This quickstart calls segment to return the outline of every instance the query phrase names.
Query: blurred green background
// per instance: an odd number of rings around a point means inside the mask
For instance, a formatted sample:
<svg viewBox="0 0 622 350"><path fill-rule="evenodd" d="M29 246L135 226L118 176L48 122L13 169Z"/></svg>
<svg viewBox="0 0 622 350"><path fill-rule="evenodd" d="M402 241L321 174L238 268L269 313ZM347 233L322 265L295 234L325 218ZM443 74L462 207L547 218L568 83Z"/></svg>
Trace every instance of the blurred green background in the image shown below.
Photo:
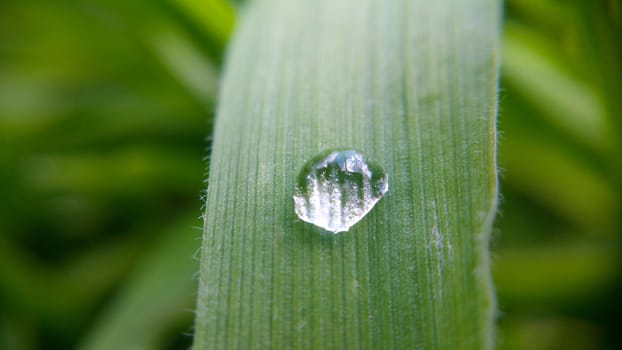
<svg viewBox="0 0 622 350"><path fill-rule="evenodd" d="M201 208L214 107L225 47L234 27L235 7L224 0L58 0L0 1L0 349L113 349L130 348L187 349L191 344L197 251L201 236ZM499 349L622 349L621 208L622 182L622 4L616 0L508 0L505 12L502 77L500 96L500 157L502 201L492 244L494 275L499 297Z"/></svg>

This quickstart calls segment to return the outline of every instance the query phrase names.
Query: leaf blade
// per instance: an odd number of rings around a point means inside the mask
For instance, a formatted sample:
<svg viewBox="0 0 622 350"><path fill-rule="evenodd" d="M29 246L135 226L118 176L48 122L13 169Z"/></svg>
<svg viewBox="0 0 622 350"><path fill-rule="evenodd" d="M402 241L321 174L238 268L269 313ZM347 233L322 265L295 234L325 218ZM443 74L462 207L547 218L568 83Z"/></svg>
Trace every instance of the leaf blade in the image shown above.
<svg viewBox="0 0 622 350"><path fill-rule="evenodd" d="M487 241L497 201L495 130L499 9L496 0L461 3L448 1L439 3L326 1L313 2L267 1L250 4L231 48L220 101L212 158L200 279L195 342L195 348L325 348L346 347L373 348L492 348L494 302L488 265ZM346 234L328 235L294 217L292 194L296 174L306 161L324 149L341 147L359 149L389 172L389 192L371 213Z"/></svg>

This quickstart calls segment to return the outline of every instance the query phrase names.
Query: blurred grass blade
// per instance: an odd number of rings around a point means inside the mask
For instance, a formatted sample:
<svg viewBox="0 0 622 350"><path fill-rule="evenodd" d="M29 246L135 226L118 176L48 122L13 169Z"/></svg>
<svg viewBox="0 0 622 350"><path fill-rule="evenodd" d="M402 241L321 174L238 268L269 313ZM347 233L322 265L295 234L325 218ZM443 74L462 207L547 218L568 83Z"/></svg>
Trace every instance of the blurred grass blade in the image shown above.
<svg viewBox="0 0 622 350"><path fill-rule="evenodd" d="M507 187L514 187L528 194L561 216L592 234L603 234L610 237L617 234L617 216L620 205L613 184L574 154L570 154L547 138L528 131L523 131L518 127L514 127L511 135L503 145L503 153L501 157L502 165L507 171L506 175ZM508 116L520 117L508 111Z"/></svg>
<svg viewBox="0 0 622 350"><path fill-rule="evenodd" d="M226 0L211 0L207 1L197 0L169 0L175 5L184 13L196 23L214 45L219 52L223 51L232 31L235 18L235 11L231 4Z"/></svg>
<svg viewBox="0 0 622 350"><path fill-rule="evenodd" d="M192 257L198 247L197 236L192 227L196 221L195 217L183 218L167 230L157 242L153 249L140 263L127 284L120 292L118 296L95 325L92 331L83 341L80 349L147 349L158 348L162 341L163 333L176 323L185 318L189 319L193 316L190 310L192 297L195 289L195 281L192 277L196 271L197 263Z"/></svg>
<svg viewBox="0 0 622 350"><path fill-rule="evenodd" d="M495 280L500 290L504 291L504 297L509 305L521 302L539 303L548 305L563 304L571 305L575 302L580 302L590 298L591 293L599 287L610 287L615 282L610 277L615 274L620 262L619 254L612 244L602 244L596 245L587 241L579 241L550 244L542 244L536 247L518 249L510 248L499 252L495 267Z"/></svg>
<svg viewBox="0 0 622 350"><path fill-rule="evenodd" d="M550 50L550 45L540 45L545 49L538 50L534 43L538 42L536 35L521 31L518 27L507 25L505 34L503 68L504 78L535 106L557 127L565 131L580 141L605 154L611 146L611 139L607 133L608 127L603 109L602 102L590 86L581 82L564 72L562 64L546 57L544 50Z"/></svg>
<svg viewBox="0 0 622 350"><path fill-rule="evenodd" d="M0 268L0 284L5 300L11 300L11 307L38 315L47 323L57 322L56 326L66 329L86 321L84 310L92 311L100 298L117 283L135 261L135 257L143 241L143 235L137 235L100 246L97 250L88 251L72 259L60 266L49 266L33 262L23 249L13 243L5 236L0 236L0 254L3 258Z"/></svg>
<svg viewBox="0 0 622 350"><path fill-rule="evenodd" d="M488 259L488 240L497 197L495 126L500 5L494 0L450 1L311 1L267 0L250 3L243 14L228 59L218 111L207 202L195 336L195 349L266 348L279 349L384 348L391 349L492 349L494 302ZM389 192L364 219L348 231L335 236L296 219L292 197L295 177L305 162L323 150L340 147L358 149L389 172Z"/></svg>
<svg viewBox="0 0 622 350"><path fill-rule="evenodd" d="M168 30L161 29L154 34L152 33L150 42L153 49L158 56L166 65L180 82L202 103L209 106L217 94L217 75L216 70L212 63L201 54L199 49L194 46L192 42L179 33L169 28L165 28Z"/></svg>

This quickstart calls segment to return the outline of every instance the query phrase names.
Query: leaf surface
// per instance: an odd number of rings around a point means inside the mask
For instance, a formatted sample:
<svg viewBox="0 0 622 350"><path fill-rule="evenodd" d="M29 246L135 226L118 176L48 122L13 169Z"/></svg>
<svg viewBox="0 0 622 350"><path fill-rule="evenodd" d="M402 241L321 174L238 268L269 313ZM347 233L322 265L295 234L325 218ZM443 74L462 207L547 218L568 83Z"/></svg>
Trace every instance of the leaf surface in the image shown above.
<svg viewBox="0 0 622 350"><path fill-rule="evenodd" d="M404 349L481 349L492 348L494 303L488 258L488 240L497 199L496 146L496 123L500 6L496 0L442 1L266 0L250 3L241 16L226 63L217 116L208 191L195 334L195 349L270 348L274 349L369 348ZM296 176L307 160L330 148L357 149L385 169L389 176L389 192L364 219L347 232L334 235L297 219L292 198Z"/></svg>

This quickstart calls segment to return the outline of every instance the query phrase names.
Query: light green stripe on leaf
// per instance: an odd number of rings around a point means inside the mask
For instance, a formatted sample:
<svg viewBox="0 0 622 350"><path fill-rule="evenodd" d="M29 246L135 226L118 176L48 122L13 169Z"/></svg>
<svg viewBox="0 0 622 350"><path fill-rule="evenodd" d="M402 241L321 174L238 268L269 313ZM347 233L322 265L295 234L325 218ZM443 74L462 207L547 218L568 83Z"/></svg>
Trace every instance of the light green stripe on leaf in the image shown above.
<svg viewBox="0 0 622 350"><path fill-rule="evenodd" d="M195 333L195 349L259 348L286 349L379 348L388 349L483 349L492 347L494 302L488 263L488 240L497 197L495 116L497 95L500 5L494 0L450 1L266 0L250 3L241 17L226 63L216 124L208 192ZM389 191L370 213L347 232L333 235L298 219L294 211L293 193L296 176L307 160L330 148L357 149L389 173Z"/></svg>

